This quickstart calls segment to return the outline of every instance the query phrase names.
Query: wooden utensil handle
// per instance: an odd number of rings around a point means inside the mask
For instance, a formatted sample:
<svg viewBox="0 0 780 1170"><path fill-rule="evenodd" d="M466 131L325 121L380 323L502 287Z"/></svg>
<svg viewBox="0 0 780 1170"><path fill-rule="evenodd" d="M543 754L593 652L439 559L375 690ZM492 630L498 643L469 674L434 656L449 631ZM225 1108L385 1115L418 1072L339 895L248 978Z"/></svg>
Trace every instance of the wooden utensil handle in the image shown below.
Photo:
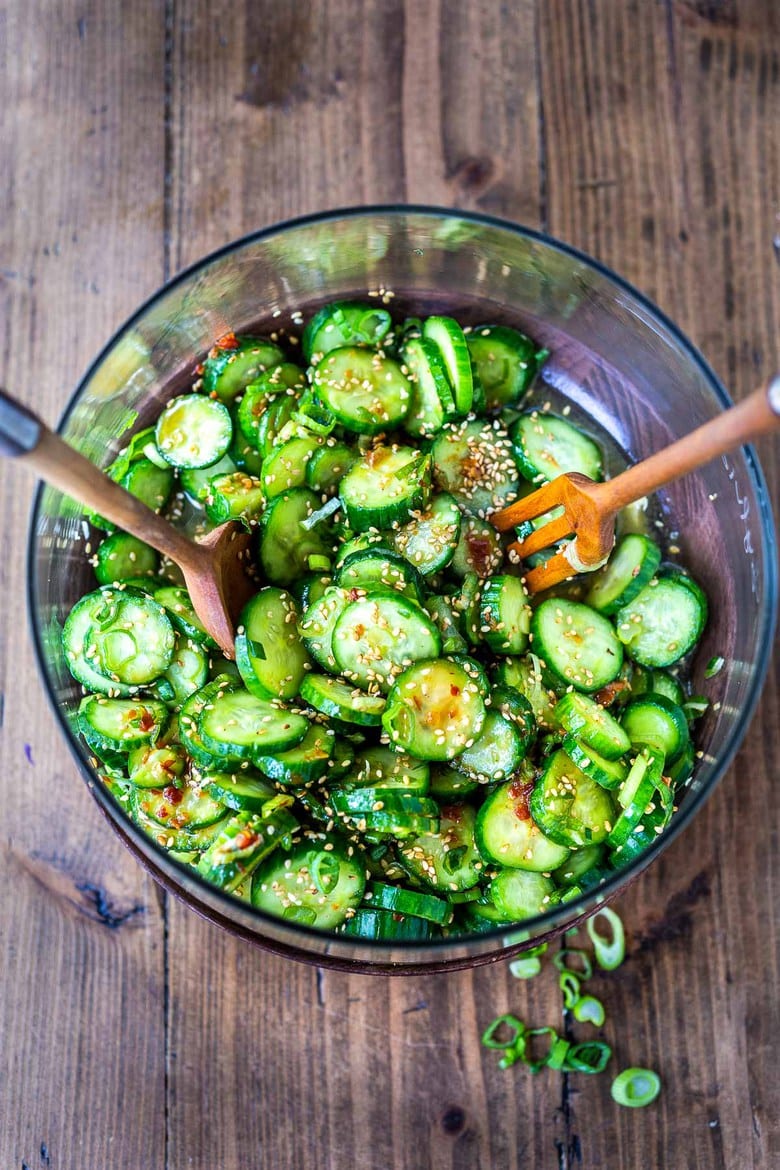
<svg viewBox="0 0 780 1170"><path fill-rule="evenodd" d="M616 511L722 455L766 433L780 430L780 374L776 374L739 404L723 412L684 437L612 479L596 486L599 502L611 511Z"/></svg>
<svg viewBox="0 0 780 1170"><path fill-rule="evenodd" d="M0 389L0 454L11 456L27 466L47 483L72 497L183 566L195 564L201 554L197 546L141 501L132 495L51 430L31 411Z"/></svg>

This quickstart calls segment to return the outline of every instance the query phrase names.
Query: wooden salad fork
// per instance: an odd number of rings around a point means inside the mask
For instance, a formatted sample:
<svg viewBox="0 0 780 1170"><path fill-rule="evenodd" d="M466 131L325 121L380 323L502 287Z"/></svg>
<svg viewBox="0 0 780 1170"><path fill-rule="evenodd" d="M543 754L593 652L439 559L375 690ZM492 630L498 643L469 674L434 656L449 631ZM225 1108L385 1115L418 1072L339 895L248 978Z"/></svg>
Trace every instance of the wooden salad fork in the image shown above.
<svg viewBox="0 0 780 1170"><path fill-rule="evenodd" d="M563 515L549 520L527 536L509 545L509 552L523 559L569 537L574 537L542 565L528 571L524 578L529 592L537 593L580 573L593 571L603 564L613 547L616 516L621 509L722 455L764 434L780 430L780 374L776 374L739 404L728 409L682 438L609 480L597 483L581 473L562 474L536 491L490 516L490 522L502 533L562 506Z"/></svg>
<svg viewBox="0 0 780 1170"><path fill-rule="evenodd" d="M256 590L246 572L250 535L239 523L230 521L212 530L197 541L193 541L108 476L50 429L27 408L0 389L0 454L17 458L45 481L151 546L177 564L182 571L194 610L206 630L227 657L234 659L235 622L242 607Z"/></svg>

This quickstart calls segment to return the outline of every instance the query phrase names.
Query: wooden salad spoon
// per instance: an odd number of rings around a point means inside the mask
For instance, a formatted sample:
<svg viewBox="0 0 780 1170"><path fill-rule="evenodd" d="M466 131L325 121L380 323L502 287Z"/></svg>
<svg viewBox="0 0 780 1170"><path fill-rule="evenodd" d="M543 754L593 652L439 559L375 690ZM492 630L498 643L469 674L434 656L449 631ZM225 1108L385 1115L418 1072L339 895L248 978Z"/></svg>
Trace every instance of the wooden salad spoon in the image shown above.
<svg viewBox="0 0 780 1170"><path fill-rule="evenodd" d="M178 565L182 572L195 612L206 630L227 658L234 658L235 622L242 607L256 590L245 571L249 555L250 534L236 521L225 522L194 542L107 475L50 429L31 411L0 389L0 454L13 457L27 466L43 480L146 543Z"/></svg>
<svg viewBox="0 0 780 1170"><path fill-rule="evenodd" d="M524 578L529 592L537 593L579 573L593 571L602 565L613 548L616 515L621 509L722 455L763 434L780 430L780 374L776 374L739 404L726 410L685 436L609 480L597 483L581 473L565 473L523 498L488 517L498 531L504 532L559 507L565 509L560 517L549 520L525 538L510 545L509 550L523 559L567 537L574 537L542 565L528 571Z"/></svg>

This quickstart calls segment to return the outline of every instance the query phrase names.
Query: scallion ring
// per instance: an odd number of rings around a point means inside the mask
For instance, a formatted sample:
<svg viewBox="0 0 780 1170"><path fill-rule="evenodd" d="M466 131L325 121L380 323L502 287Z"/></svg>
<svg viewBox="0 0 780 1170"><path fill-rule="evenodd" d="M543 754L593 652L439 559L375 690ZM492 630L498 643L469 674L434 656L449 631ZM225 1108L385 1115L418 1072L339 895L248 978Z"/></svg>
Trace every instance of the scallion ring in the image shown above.
<svg viewBox="0 0 780 1170"><path fill-rule="evenodd" d="M590 1041L572 1045L568 1052L564 1066L564 1071L574 1071L589 1074L594 1074L602 1072L606 1066L612 1054L611 1047L602 1041Z"/></svg>
<svg viewBox="0 0 780 1170"><path fill-rule="evenodd" d="M618 915L611 909L607 907L601 907L586 923L587 932L593 944L596 961L603 970L614 970L622 963L625 957L625 940L622 922ZM610 940L597 932L596 924L599 918L604 918L611 928L612 936Z"/></svg>
<svg viewBox="0 0 780 1170"><path fill-rule="evenodd" d="M593 996L587 995L579 998L572 1008L575 1019L579 1022L587 1022L592 1023L595 1027L599 1027L603 1026L605 1019L605 1013L603 1005L600 1000Z"/></svg>
<svg viewBox="0 0 780 1170"><path fill-rule="evenodd" d="M586 980L590 978L592 974L592 966L588 954L584 951L578 949L568 948L564 948L553 956L553 963L560 972L569 971L574 970L568 966L568 959L570 955L580 962L582 969L573 971L579 979Z"/></svg>
<svg viewBox="0 0 780 1170"><path fill-rule="evenodd" d="M510 962L509 969L512 976L518 979L530 979L541 973L541 963L539 958L535 956L522 956Z"/></svg>
<svg viewBox="0 0 780 1170"><path fill-rule="evenodd" d="M614 1100L620 1105L634 1108L643 1107L653 1102L659 1095L661 1088L661 1080L657 1073L651 1070L639 1068L629 1068L620 1073L613 1081L611 1087L611 1094Z"/></svg>
<svg viewBox="0 0 780 1170"><path fill-rule="evenodd" d="M560 1070L565 1068L567 1057L571 1047L570 1042L561 1037L557 1037L552 1044L547 1059L547 1067L556 1070Z"/></svg>
<svg viewBox="0 0 780 1170"><path fill-rule="evenodd" d="M481 1039L482 1044L486 1047L501 1050L512 1048L525 1031L525 1024L512 1014L505 1014L495 1019L484 1032ZM512 1035L506 1040L497 1039L497 1034L503 1026L512 1030Z"/></svg>
<svg viewBox="0 0 780 1170"><path fill-rule="evenodd" d="M559 979L559 986L563 994L564 1006L566 1010L573 1010L581 998L580 989L580 978L575 972L565 969L560 972Z"/></svg>

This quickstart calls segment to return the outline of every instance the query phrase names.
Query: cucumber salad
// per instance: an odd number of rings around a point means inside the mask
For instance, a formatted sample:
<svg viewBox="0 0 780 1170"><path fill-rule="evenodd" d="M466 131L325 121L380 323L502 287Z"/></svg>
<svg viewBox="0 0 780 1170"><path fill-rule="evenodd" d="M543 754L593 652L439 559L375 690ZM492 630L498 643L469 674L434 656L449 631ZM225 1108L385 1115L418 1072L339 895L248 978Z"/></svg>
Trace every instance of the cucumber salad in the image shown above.
<svg viewBox="0 0 780 1170"><path fill-rule="evenodd" d="M196 369L192 386L166 404L153 426L135 435L108 472L136 496L197 534L232 518L253 529L255 594L239 616L234 662L223 657L201 626L177 571L152 549L94 515L88 519L105 534L91 558L98 586L75 604L62 630L66 662L84 693L75 719L99 776L138 826L206 881L268 913L310 927L373 940L418 940L501 929L575 897L633 859L662 833L696 761L690 726L704 704L687 696L684 668L706 622L706 596L684 568L665 562L648 525L619 525L615 549L604 568L534 598L526 594L522 564L488 522L494 511L566 470L604 477L604 453L596 433L551 410L532 387L548 352L512 327L488 325L464 329L451 317L397 320L377 301L327 304L309 319L300 339L223 336Z"/></svg>

